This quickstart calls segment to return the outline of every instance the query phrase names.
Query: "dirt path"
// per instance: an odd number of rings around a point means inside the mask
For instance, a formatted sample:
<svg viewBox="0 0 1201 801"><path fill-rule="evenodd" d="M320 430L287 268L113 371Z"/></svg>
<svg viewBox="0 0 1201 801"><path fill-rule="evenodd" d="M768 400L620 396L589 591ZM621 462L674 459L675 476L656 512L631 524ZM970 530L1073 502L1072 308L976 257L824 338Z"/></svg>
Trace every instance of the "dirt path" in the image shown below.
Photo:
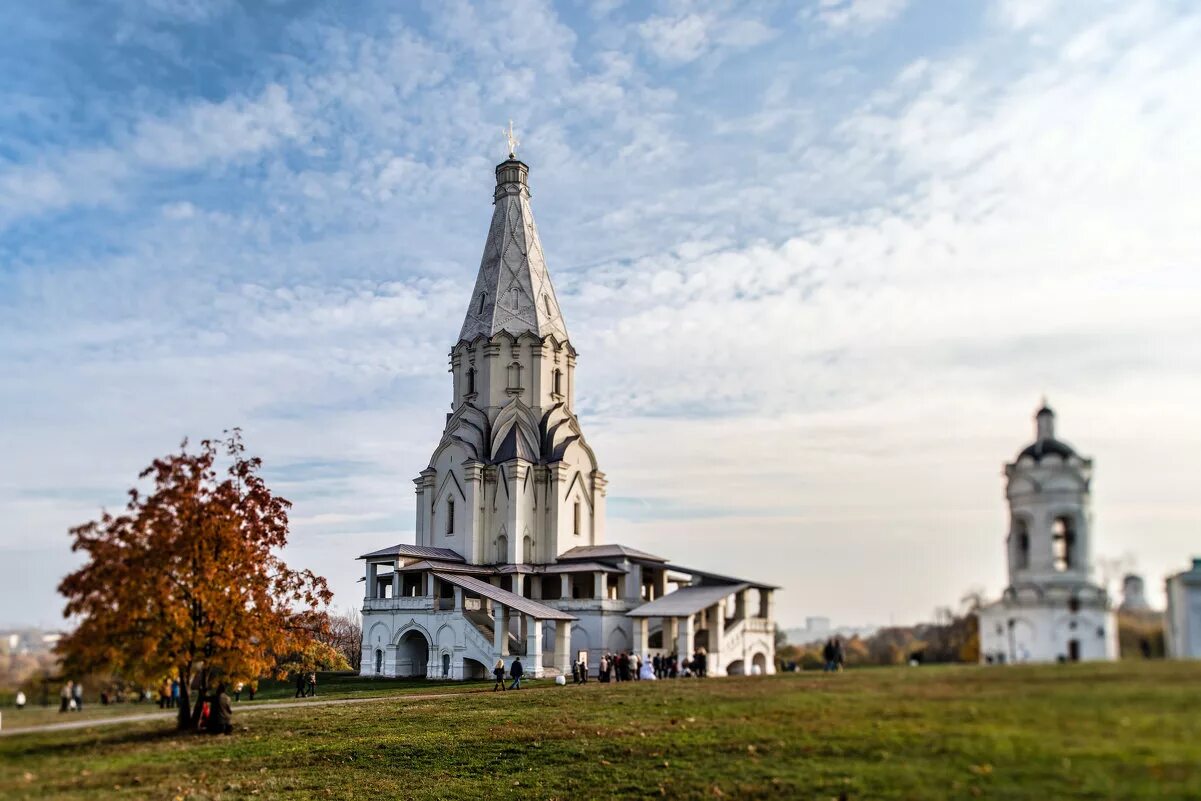
<svg viewBox="0 0 1201 801"><path fill-rule="evenodd" d="M420 701L477 694L482 690L471 690L458 692L383 695L358 698L339 698L324 700L262 702L251 705L234 707L236 717L261 711L305 707L365 703L384 701ZM95 727L163 720L175 720L176 714L173 710L116 717L87 719L10 729L6 728L0 729L0 736L11 736L34 733L84 729Z"/></svg>

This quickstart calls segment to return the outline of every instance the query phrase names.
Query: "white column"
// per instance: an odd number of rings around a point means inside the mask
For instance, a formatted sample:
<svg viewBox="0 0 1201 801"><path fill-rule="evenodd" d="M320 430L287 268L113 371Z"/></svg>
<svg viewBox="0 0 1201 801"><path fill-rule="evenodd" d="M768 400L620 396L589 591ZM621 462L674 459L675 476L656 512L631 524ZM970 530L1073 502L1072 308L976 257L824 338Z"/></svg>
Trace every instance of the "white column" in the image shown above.
<svg viewBox="0 0 1201 801"><path fill-rule="evenodd" d="M513 593L519 596L523 596L524 581L525 577L523 574L518 573L514 573L512 580Z"/></svg>
<svg viewBox="0 0 1201 801"><path fill-rule="evenodd" d="M555 665L564 676L569 675L571 671L571 648L570 644L571 636L571 620L557 620L555 624Z"/></svg>
<svg viewBox="0 0 1201 801"><path fill-rule="evenodd" d="M571 598L571 578L569 573L561 573L561 599L567 600Z"/></svg>
<svg viewBox="0 0 1201 801"><path fill-rule="evenodd" d="M741 620L746 618L746 596L747 590L743 589L736 593L735 598L735 609L734 616L735 620Z"/></svg>
<svg viewBox="0 0 1201 801"><path fill-rule="evenodd" d="M432 571L424 573L425 581L425 595L428 597L433 597L435 593L435 578Z"/></svg>
<svg viewBox="0 0 1201 801"><path fill-rule="evenodd" d="M593 573L594 583L594 599L599 600L606 598L606 574L602 571L597 571Z"/></svg>
<svg viewBox="0 0 1201 801"><path fill-rule="evenodd" d="M454 610L461 613L464 607L463 600L463 592L462 588L456 585L453 590L454 594Z"/></svg>
<svg viewBox="0 0 1201 801"><path fill-rule="evenodd" d="M493 603L493 617L494 639L494 655L498 658L506 653L507 647L507 632L505 608L501 604ZM493 665L487 666L491 669Z"/></svg>
<svg viewBox="0 0 1201 801"><path fill-rule="evenodd" d="M677 653L681 659L690 659L694 651L694 629L692 616L681 617L676 619L679 630L677 638Z"/></svg>
<svg viewBox="0 0 1201 801"><path fill-rule="evenodd" d="M392 585L392 598L399 598L401 594L401 574L399 571L399 560L393 564Z"/></svg>
<svg viewBox="0 0 1201 801"><path fill-rule="evenodd" d="M526 650L527 669L533 677L542 677L543 671L542 626L540 621L529 615L522 616L525 622L526 634L525 640Z"/></svg>
<svg viewBox="0 0 1201 801"><path fill-rule="evenodd" d="M634 653L645 657L648 648L649 630L649 620L645 617L634 618L633 629L633 649Z"/></svg>
<svg viewBox="0 0 1201 801"><path fill-rule="evenodd" d="M378 574L378 566L374 563L367 563L366 578L366 584L367 584L365 596L368 598L377 598L378 584L377 580Z"/></svg>
<svg viewBox="0 0 1201 801"><path fill-rule="evenodd" d="M709 616L710 621L709 632L709 646L707 654L707 670L710 675L719 675L721 659L720 655L725 633L725 599L721 599L713 608Z"/></svg>
<svg viewBox="0 0 1201 801"><path fill-rule="evenodd" d="M464 476L464 511L462 531L464 538L462 545L456 548L469 562L478 564L486 561L484 551L484 538L481 522L480 506L483 495L481 488L483 463L473 460L468 460L463 464Z"/></svg>
<svg viewBox="0 0 1201 801"><path fill-rule="evenodd" d="M678 622L677 618L671 617L662 617L663 637L663 646L665 650L670 653L673 649L677 647L678 629Z"/></svg>

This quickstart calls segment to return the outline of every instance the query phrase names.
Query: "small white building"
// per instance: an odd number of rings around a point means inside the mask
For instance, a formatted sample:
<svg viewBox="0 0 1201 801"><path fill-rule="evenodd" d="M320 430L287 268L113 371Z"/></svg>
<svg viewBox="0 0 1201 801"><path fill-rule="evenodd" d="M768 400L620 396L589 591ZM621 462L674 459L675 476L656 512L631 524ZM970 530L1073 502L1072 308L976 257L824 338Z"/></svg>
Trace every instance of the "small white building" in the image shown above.
<svg viewBox="0 0 1201 801"><path fill-rule="evenodd" d="M1118 653L1116 618L1105 590L1091 581L1091 543L1092 523L1090 489L1093 464L1055 436L1055 413L1044 404L1036 414L1036 441L1021 451L1015 461L1005 466L1010 522L1007 549L1009 583L1000 600L979 609L978 616L982 662L995 663L1114 660Z"/></svg>
<svg viewBox="0 0 1201 801"><path fill-rule="evenodd" d="M512 155L496 168L495 208L476 281L457 343L450 349L451 401L445 428L426 469L416 479L416 544L395 545L364 555L366 589L363 610L362 674L457 679L486 676L498 659L521 654L528 674L566 673L582 658L595 673L604 651L690 656L704 649L710 674L774 672L773 586L682 566L641 550L604 542L606 479L575 415L576 350L571 344L546 264L529 202L528 167Z"/></svg>
<svg viewBox="0 0 1201 801"><path fill-rule="evenodd" d="M1201 558L1194 558L1191 569L1169 576L1166 581L1167 605L1165 633L1166 652L1169 658L1188 659L1201 659Z"/></svg>

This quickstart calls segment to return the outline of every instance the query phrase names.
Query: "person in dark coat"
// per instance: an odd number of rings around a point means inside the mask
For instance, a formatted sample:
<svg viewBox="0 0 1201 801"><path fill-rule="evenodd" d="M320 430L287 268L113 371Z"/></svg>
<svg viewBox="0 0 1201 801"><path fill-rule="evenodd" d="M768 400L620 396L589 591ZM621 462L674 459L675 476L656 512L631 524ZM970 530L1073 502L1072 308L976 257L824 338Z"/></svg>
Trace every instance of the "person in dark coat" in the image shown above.
<svg viewBox="0 0 1201 801"><path fill-rule="evenodd" d="M505 673L505 668L503 659L498 659L493 669L494 679L494 684L493 691L502 690L506 690Z"/></svg>
<svg viewBox="0 0 1201 801"><path fill-rule="evenodd" d="M512 678L512 681L509 687L510 690L516 689L520 689L521 685L521 679L524 673L524 670L519 658L515 658L510 669L510 674Z"/></svg>
<svg viewBox="0 0 1201 801"><path fill-rule="evenodd" d="M212 734L223 734L228 735L232 733L232 703L225 684L221 683L217 688L216 695L212 703L207 727L207 731Z"/></svg>
<svg viewBox="0 0 1201 801"><path fill-rule="evenodd" d="M580 684L580 666L578 662L573 662L572 667L572 680L573 684Z"/></svg>
<svg viewBox="0 0 1201 801"><path fill-rule="evenodd" d="M304 673L296 673L296 690L294 698L302 698L306 696L306 681Z"/></svg>

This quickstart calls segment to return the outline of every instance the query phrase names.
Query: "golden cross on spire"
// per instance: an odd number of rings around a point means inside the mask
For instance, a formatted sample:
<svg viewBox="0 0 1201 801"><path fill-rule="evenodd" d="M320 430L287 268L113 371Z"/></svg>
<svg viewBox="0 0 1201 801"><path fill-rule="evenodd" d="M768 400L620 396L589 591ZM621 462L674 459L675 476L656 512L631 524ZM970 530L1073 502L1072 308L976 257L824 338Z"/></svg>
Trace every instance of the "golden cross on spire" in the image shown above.
<svg viewBox="0 0 1201 801"><path fill-rule="evenodd" d="M513 131L513 124L510 118L507 132L502 130L502 131L506 136L507 143L509 150L509 158L516 158L516 148L520 143L516 138Z"/></svg>

